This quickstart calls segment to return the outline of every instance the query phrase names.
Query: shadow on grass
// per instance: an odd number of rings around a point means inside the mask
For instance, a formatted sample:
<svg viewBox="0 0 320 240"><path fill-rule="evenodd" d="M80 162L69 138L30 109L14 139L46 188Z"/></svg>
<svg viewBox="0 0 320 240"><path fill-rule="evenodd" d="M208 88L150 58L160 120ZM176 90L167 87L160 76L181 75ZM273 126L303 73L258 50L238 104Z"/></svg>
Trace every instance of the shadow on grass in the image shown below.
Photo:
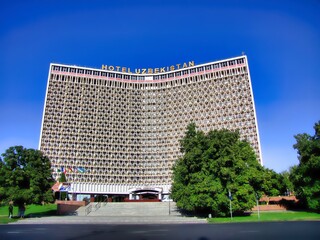
<svg viewBox="0 0 320 240"><path fill-rule="evenodd" d="M23 217L18 216L16 215L11 218L10 218L6 216L0 216L0 224L6 224L15 222L22 219L31 218L39 218L47 216L55 216L57 215L57 211L55 210L49 210L47 211L39 212L35 213L31 213L27 214Z"/></svg>
<svg viewBox="0 0 320 240"><path fill-rule="evenodd" d="M198 212L183 210L184 209L179 209L177 210L182 216L189 217L205 218L209 218L209 216L210 214L212 218L227 218L230 216L228 215L224 216L214 215L212 212L211 214L207 211L202 211L204 212L198 211ZM233 216L236 217L241 217L245 218L249 216L254 212L250 211L247 211L245 212L233 212Z"/></svg>
<svg viewBox="0 0 320 240"><path fill-rule="evenodd" d="M15 221L26 218L37 218L47 216L57 216L57 210L47 210L45 211L33 213L29 213L24 215L24 217L23 217L16 215L12 216L12 221ZM1 220L6 219L7 219L9 223L10 222L10 218L6 217L2 217L0 221L1 223Z"/></svg>
<svg viewBox="0 0 320 240"><path fill-rule="evenodd" d="M48 211L44 211L35 213L30 213L26 214L24 218L37 218L47 216L57 216L57 210L46 210Z"/></svg>

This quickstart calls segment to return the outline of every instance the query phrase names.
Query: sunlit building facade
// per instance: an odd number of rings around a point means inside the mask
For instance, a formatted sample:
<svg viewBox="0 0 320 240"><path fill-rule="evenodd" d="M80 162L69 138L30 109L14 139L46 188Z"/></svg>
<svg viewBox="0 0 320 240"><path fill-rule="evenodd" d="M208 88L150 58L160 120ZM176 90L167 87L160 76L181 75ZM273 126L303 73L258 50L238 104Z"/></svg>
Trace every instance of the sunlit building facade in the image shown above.
<svg viewBox="0 0 320 240"><path fill-rule="evenodd" d="M65 172L68 181L71 185L69 192L76 194L97 194L120 195L133 199L141 198L143 194L152 194L160 199L169 193L172 181L172 166L181 155L179 141L184 135L187 125L192 121L202 130L206 132L212 129L222 129L239 130L242 139L249 140L256 153L258 160L262 163L257 122L248 64L246 55L233 58L197 65L192 62L169 67L152 69L136 69L132 71L128 68L104 66L100 69L58 64L50 64L39 148L51 160L54 178L58 179L61 172Z"/></svg>

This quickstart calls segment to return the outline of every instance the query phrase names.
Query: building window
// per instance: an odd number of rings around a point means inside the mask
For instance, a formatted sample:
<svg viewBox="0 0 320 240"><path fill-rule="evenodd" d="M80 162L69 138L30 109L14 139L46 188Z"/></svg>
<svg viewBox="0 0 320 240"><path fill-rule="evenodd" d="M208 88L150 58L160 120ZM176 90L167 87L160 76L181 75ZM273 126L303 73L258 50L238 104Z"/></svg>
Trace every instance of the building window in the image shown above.
<svg viewBox="0 0 320 240"><path fill-rule="evenodd" d="M222 62L221 65L222 67L226 67L228 64L227 62Z"/></svg>
<svg viewBox="0 0 320 240"><path fill-rule="evenodd" d="M244 62L244 58L240 58L242 59L237 59L237 64L243 64Z"/></svg>
<svg viewBox="0 0 320 240"><path fill-rule="evenodd" d="M198 72L202 72L204 70L203 67L198 67L197 70Z"/></svg>
<svg viewBox="0 0 320 240"><path fill-rule="evenodd" d="M229 66L231 66L235 65L235 60L231 60L230 62L229 60Z"/></svg>
<svg viewBox="0 0 320 240"><path fill-rule="evenodd" d="M216 69L220 68L220 64L215 64L214 63L213 68Z"/></svg>
<svg viewBox="0 0 320 240"><path fill-rule="evenodd" d="M58 66L54 66L53 69L55 71L60 71L60 67Z"/></svg>

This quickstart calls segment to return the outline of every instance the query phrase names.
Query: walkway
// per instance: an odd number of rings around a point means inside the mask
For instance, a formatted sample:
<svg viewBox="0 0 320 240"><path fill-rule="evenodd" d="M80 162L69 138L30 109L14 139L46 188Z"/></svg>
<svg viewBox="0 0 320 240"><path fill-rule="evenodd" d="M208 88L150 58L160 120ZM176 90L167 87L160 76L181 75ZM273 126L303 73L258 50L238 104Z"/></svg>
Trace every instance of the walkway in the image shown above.
<svg viewBox="0 0 320 240"><path fill-rule="evenodd" d="M206 219L199 219L195 217L186 217L181 215L174 202L147 202L143 203L139 202L133 202L131 203L109 203L105 205L102 204L99 208L96 208L96 203L92 203L91 212L87 215L86 210L89 206L79 208L75 214L71 216L55 216L35 218L29 218L17 221L15 224L184 224L193 223L191 224L207 223Z"/></svg>

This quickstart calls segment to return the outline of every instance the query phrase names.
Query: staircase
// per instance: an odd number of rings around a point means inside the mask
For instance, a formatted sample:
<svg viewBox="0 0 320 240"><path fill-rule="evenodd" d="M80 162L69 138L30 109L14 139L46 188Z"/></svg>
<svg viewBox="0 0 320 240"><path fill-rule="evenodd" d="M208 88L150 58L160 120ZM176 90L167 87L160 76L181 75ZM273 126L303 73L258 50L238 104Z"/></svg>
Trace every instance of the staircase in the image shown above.
<svg viewBox="0 0 320 240"><path fill-rule="evenodd" d="M77 211L78 216L85 216L83 215L92 216L104 216L115 217L128 216L132 217L133 216L137 217L152 216L181 216L181 215L176 206L176 202L111 202L113 203L102 204L98 207L96 207L97 203L92 203L88 206L79 208ZM84 210L90 208L92 208L90 212Z"/></svg>
<svg viewBox="0 0 320 240"><path fill-rule="evenodd" d="M175 202L122 202L119 203L116 202L112 203L90 203L89 205L81 207L73 214L68 216L53 216L37 218L31 218L20 220L14 224L203 224L207 222L206 219L201 219L194 217L186 217L181 215L177 209ZM170 215L169 212L169 206L170 208Z"/></svg>
<svg viewBox="0 0 320 240"><path fill-rule="evenodd" d="M175 202L113 202L111 203L101 203L103 204L96 203L92 203L88 206L79 208L77 211L78 219L83 218L83 221L102 221L98 223L128 224L188 224L190 223L195 224L202 223L200 224L206 223L206 219L201 219L194 217L186 217L182 215L178 210ZM90 212L87 210L91 210Z"/></svg>

